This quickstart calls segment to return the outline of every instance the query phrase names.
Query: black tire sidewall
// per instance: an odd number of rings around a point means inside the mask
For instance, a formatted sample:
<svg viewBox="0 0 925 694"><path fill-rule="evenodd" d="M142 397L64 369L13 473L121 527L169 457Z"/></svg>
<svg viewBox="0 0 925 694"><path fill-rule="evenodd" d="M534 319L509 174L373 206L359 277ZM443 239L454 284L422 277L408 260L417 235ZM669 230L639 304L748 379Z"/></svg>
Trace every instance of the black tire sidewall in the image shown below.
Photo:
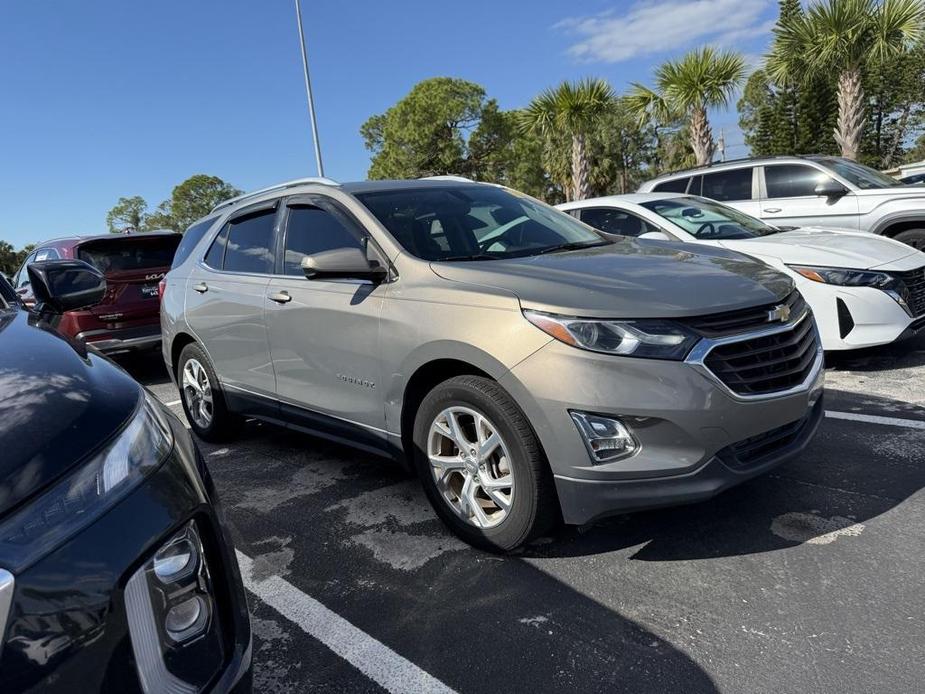
<svg viewBox="0 0 925 694"><path fill-rule="evenodd" d="M228 411L218 378L210 361L204 350L197 343L191 343L182 350L178 361L177 372L177 385L180 392L181 403L188 422L193 432L204 440L212 442L220 442L231 438L233 415ZM213 400L213 418L208 428L202 428L196 423L190 413L182 385L183 371L186 364L191 359L196 359L206 371L212 392Z"/></svg>
<svg viewBox="0 0 925 694"><path fill-rule="evenodd" d="M901 232L895 235L894 239L913 247L911 242L914 240L920 243L918 246L914 246L915 249L925 252L925 228L921 229L912 229Z"/></svg>
<svg viewBox="0 0 925 694"><path fill-rule="evenodd" d="M534 434L528 433L534 439L529 441L508 412L517 405L491 380L478 379L498 389L507 402L500 404L473 385L474 378L461 377L448 380L434 388L423 400L415 418L414 433L414 456L417 470L428 498L439 517L467 542L494 551L508 551L528 540L536 527L538 499L537 458L539 448ZM496 527L483 529L470 525L456 515L442 496L434 480L427 454L427 441L431 424L438 413L454 405L469 408L488 418L497 429L505 443L511 458L514 486L513 503L507 517ZM524 425L527 419L517 409Z"/></svg>

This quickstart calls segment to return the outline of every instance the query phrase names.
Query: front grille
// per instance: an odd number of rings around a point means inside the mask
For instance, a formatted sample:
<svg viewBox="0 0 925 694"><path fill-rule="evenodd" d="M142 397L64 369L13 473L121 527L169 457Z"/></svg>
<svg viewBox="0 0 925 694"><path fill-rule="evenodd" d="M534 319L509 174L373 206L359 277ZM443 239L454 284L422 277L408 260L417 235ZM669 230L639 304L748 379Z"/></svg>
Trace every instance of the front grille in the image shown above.
<svg viewBox="0 0 925 694"><path fill-rule="evenodd" d="M727 447L718 453L718 457L729 467L738 471L742 471L759 466L767 460L780 454L800 440L805 431L821 416L822 402L821 398L803 418L760 434L742 440Z"/></svg>
<svg viewBox="0 0 925 694"><path fill-rule="evenodd" d="M917 317L925 314L925 267L921 267L913 270L901 272L891 272L887 274L902 282L903 286L900 290L900 294L911 310L913 316Z"/></svg>
<svg viewBox="0 0 925 694"><path fill-rule="evenodd" d="M710 371L734 392L741 395L764 395L786 390L801 384L807 379L813 367L817 350L817 337L811 314L807 313L804 318L786 330L773 334L744 339L740 341L716 346L709 353L703 363Z"/></svg>
<svg viewBox="0 0 925 694"><path fill-rule="evenodd" d="M785 299L769 304L737 310L686 319L684 322L703 336L712 338L731 335L767 326L769 322L768 314L779 306L786 305L789 309L790 315L796 318L804 311L806 304L799 292L795 289Z"/></svg>

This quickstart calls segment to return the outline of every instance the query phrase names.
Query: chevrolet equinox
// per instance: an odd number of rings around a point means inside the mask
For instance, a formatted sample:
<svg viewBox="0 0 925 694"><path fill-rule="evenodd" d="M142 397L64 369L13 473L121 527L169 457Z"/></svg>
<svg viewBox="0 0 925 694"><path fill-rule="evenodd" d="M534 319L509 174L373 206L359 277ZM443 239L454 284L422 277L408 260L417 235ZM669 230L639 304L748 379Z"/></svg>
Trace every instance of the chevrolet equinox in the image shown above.
<svg viewBox="0 0 925 694"><path fill-rule="evenodd" d="M337 183L328 179L303 179L228 200L189 228L166 280L161 312L164 358L180 389L185 413L195 433L209 441L232 436L242 417L253 417L335 440L405 462L416 471L437 514L463 539L482 546L509 551L557 521L579 525L609 514L702 500L798 455L812 438L822 414L823 354L811 312L789 278L762 263L724 249L605 236L573 218L515 191L448 176L428 180Z"/></svg>

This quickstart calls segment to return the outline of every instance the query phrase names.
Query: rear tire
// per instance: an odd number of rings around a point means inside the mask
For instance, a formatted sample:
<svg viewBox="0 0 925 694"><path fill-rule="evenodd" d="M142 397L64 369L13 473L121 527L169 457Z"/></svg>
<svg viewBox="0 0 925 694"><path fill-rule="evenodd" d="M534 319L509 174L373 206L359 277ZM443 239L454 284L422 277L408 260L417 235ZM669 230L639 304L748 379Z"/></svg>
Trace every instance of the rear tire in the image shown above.
<svg viewBox="0 0 925 694"><path fill-rule="evenodd" d="M204 440L215 443L229 440L233 437L242 419L228 410L219 380L204 350L197 343L191 343L182 349L177 366L177 383L180 390L181 402L187 419L194 433Z"/></svg>
<svg viewBox="0 0 925 694"><path fill-rule="evenodd" d="M899 233L893 237L896 240L907 244L919 251L925 251L925 229L911 229Z"/></svg>
<svg viewBox="0 0 925 694"><path fill-rule="evenodd" d="M437 514L450 529L469 544L491 550L506 552L514 549L551 527L559 517L558 503L550 470L538 440L525 416L507 393L496 382L482 377L466 375L452 378L436 386L423 400L416 414L413 435L415 464L427 495Z"/></svg>

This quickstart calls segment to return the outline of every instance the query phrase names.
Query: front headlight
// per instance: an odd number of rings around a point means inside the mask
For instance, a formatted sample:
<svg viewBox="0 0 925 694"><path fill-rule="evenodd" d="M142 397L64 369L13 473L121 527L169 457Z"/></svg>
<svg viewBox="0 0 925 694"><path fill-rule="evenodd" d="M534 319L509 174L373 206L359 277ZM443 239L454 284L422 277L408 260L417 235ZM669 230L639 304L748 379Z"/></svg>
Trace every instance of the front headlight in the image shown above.
<svg viewBox="0 0 925 694"><path fill-rule="evenodd" d="M683 326L668 320L652 319L628 320L602 320L571 317L530 310L526 310L522 313L532 324L556 339L572 346L596 352L626 356L674 360L683 360L700 337Z"/></svg>
<svg viewBox="0 0 925 694"><path fill-rule="evenodd" d="M914 315L907 301L907 290L904 284L898 279L885 272L839 268L814 267L790 265L790 269L811 280L817 282L846 287L869 287L882 290L902 307L910 317Z"/></svg>
<svg viewBox="0 0 925 694"><path fill-rule="evenodd" d="M88 525L130 492L167 457L173 446L172 432L163 412L145 390L140 405L121 432L100 451L36 499L27 503L22 509L0 523L0 557L7 557L21 566L26 566L57 544Z"/></svg>
<svg viewBox="0 0 925 694"><path fill-rule="evenodd" d="M832 268L789 265L790 268L804 277L816 282L842 286L859 287L872 287L882 289L890 289L896 284L896 280L887 273L882 272L841 268Z"/></svg>

